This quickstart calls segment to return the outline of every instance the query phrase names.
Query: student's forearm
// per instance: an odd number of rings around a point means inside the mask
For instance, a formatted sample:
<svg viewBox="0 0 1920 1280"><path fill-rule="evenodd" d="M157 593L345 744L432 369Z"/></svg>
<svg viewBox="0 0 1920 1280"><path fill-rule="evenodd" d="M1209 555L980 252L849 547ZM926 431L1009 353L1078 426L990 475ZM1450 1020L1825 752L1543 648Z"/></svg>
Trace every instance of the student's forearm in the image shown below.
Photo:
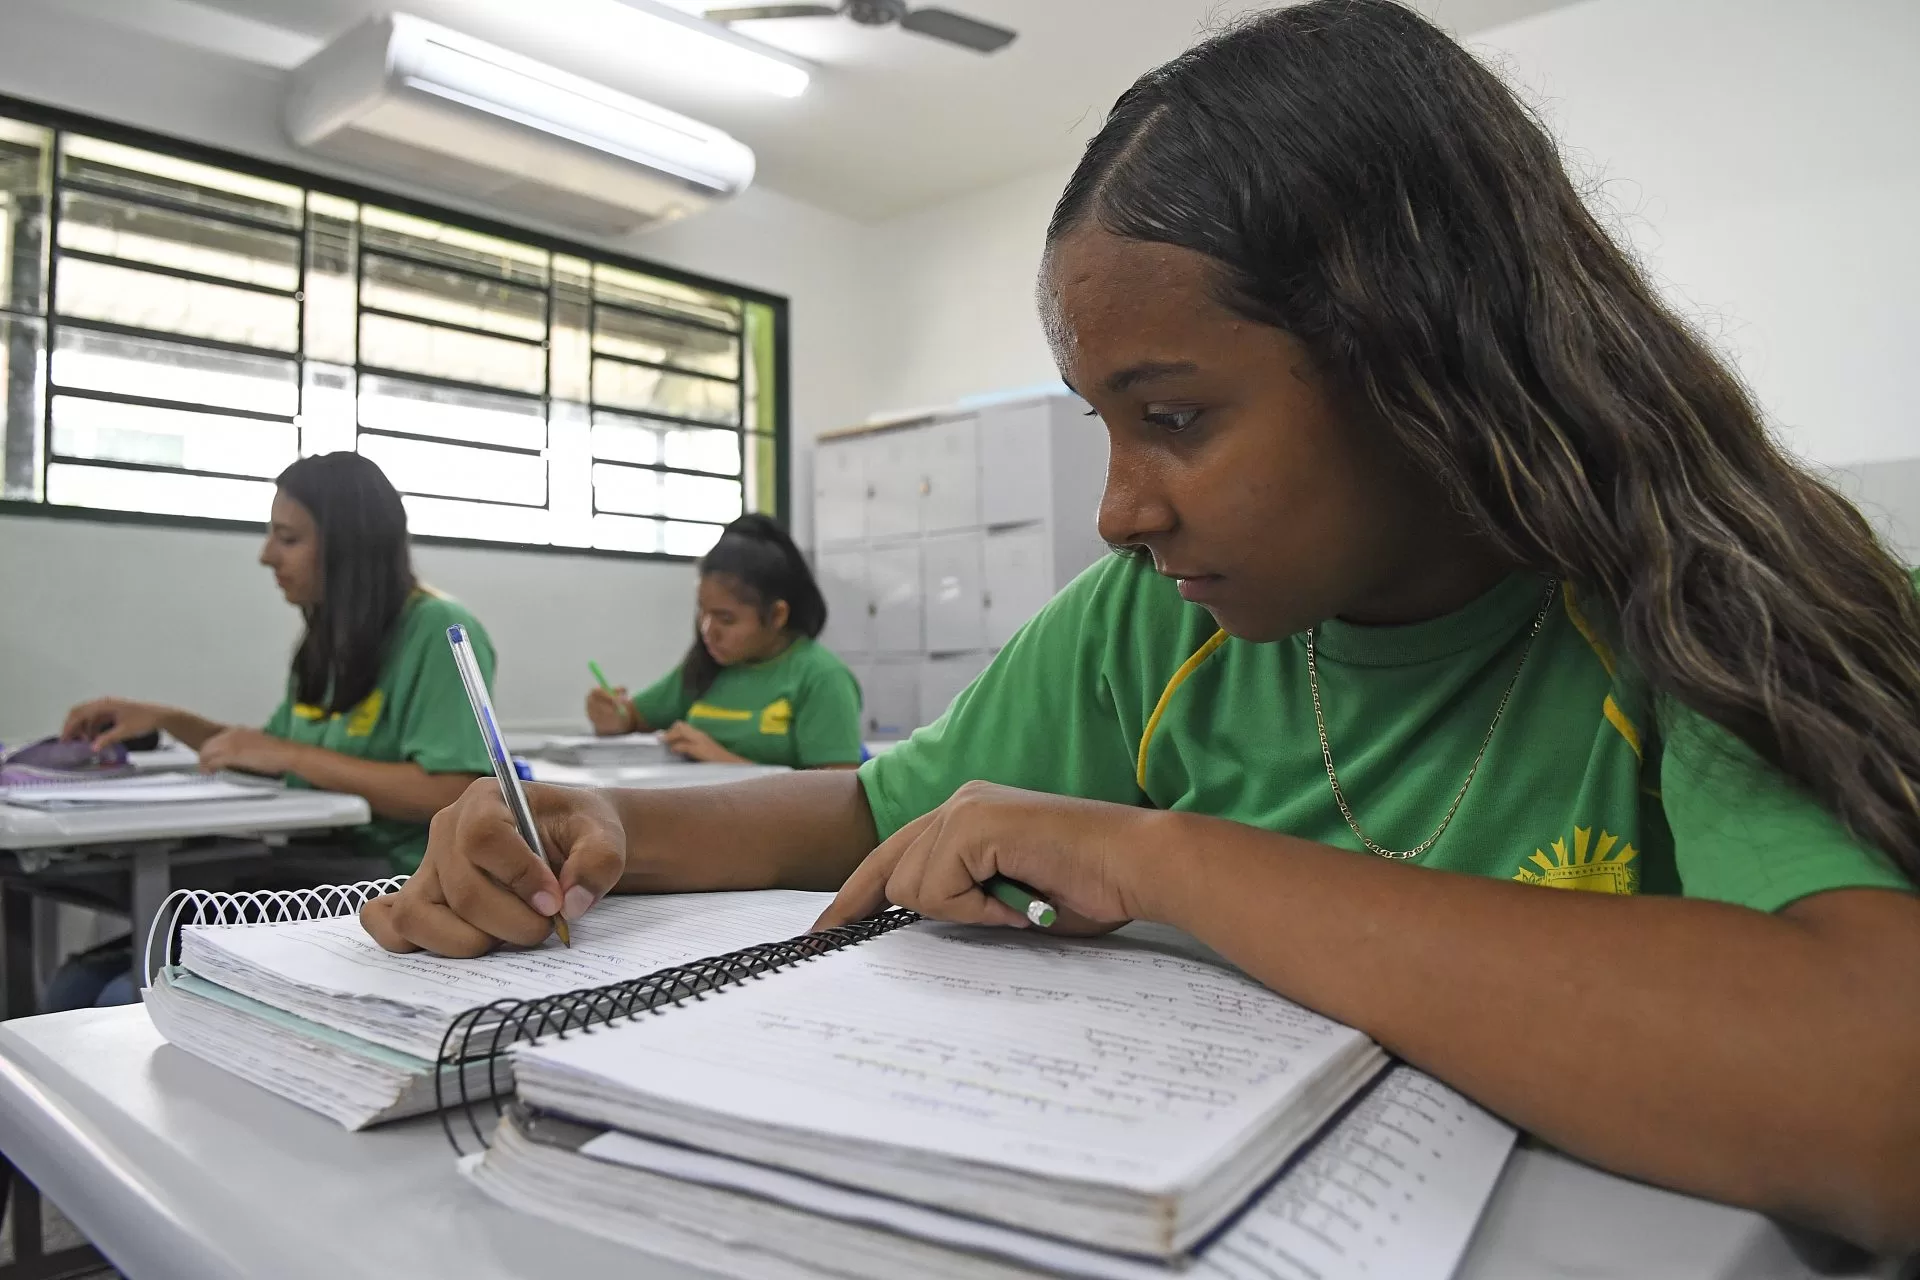
<svg viewBox="0 0 1920 1280"><path fill-rule="evenodd" d="M360 795L367 800L376 817L423 823L462 794L477 774L428 773L416 763L371 761L312 746L297 746L290 771L317 788Z"/></svg>
<svg viewBox="0 0 1920 1280"><path fill-rule="evenodd" d="M1179 875L1141 871L1139 914L1192 932L1274 989L1367 1031L1392 1051L1448 1080L1527 1130L1605 1167L1811 1223L1879 1248L1920 1248L1920 900L1865 890L1814 897L1775 916L1702 900L1613 899L1399 866L1214 819L1156 813L1134 859L1181 858Z"/></svg>
<svg viewBox="0 0 1920 1280"><path fill-rule="evenodd" d="M165 708L159 719L159 725L167 733L188 747L196 751L209 739L228 726L178 708Z"/></svg>
<svg viewBox="0 0 1920 1280"><path fill-rule="evenodd" d="M618 892L674 892L781 887L816 890L835 890L876 843L876 828L857 774L845 771L805 771L736 783L667 790L607 791L619 812L628 839L628 868L618 885Z"/></svg>

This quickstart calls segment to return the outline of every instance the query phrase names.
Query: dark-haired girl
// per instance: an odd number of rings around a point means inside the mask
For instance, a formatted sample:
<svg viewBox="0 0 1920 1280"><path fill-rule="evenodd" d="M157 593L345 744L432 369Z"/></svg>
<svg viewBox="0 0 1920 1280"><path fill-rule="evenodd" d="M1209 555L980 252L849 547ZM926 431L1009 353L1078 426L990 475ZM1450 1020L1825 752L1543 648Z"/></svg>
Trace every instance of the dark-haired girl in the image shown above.
<svg viewBox="0 0 1920 1280"><path fill-rule="evenodd" d="M722 886L841 887L826 924L898 903L942 919L1015 927L1024 921L977 886L996 872L1035 886L1084 932L1139 918L1182 927L1281 993L1347 1022L1553 1144L1616 1171L1797 1220L1894 1252L1920 1247L1920 614L1911 582L1848 504L1778 451L1742 386L1664 304L1582 204L1549 137L1492 72L1410 9L1382 0L1317 0L1261 15L1148 74L1120 99L1065 190L1049 230L1039 300L1061 373L1097 410L1111 449L1098 525L1109 542L1136 550L1092 568L1030 622L938 725L848 776L796 776L681 793L535 789L533 800L558 876L520 844L493 788L473 787L435 831L421 877L362 913L383 945L462 953L548 933L533 901Z"/></svg>
<svg viewBox="0 0 1920 1280"><path fill-rule="evenodd" d="M223 725L178 708L108 697L71 709L63 733L104 745L163 729L199 753L203 770L231 768L286 777L290 783L361 795L370 803L375 819L352 834L351 851L384 859L397 871L412 871L423 855L428 820L490 767L447 644L447 627L458 622L469 630L486 679L492 680L495 653L483 627L462 605L419 584L411 567L405 511L399 495L376 464L354 452L339 452L300 459L279 475L260 563L269 568L288 603L301 610L307 626L294 655L285 698L263 729Z"/></svg>
<svg viewBox="0 0 1920 1280"><path fill-rule="evenodd" d="M798 768L851 768L861 762L860 691L856 679L840 659L816 640L826 621L826 604L805 560L788 535L768 517L751 513L731 523L699 565L695 639L680 665L631 699L624 688L590 690L585 708L596 732L604 735L659 729L666 746L695 761L775 764Z"/></svg>

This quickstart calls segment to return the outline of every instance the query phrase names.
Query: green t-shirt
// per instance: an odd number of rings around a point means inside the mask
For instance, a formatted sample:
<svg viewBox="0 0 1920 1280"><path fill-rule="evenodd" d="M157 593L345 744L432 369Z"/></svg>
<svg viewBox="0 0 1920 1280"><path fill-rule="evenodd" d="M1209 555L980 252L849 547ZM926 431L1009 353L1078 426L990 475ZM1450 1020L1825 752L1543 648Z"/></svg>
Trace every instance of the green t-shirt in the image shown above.
<svg viewBox="0 0 1920 1280"><path fill-rule="evenodd" d="M491 773L491 766L447 640L447 629L456 623L466 627L484 678L492 686L496 657L486 630L461 603L423 588L415 592L398 620L374 690L350 711L329 715L322 708L293 701L291 676L287 696L269 719L265 732L277 737L373 761L415 763L428 773ZM364 853L387 856L398 873L416 870L425 851L427 828L423 823L378 818L352 831L354 845ZM288 785L309 786L304 780L289 774Z"/></svg>
<svg viewBox="0 0 1920 1280"><path fill-rule="evenodd" d="M963 782L976 778L1042 791L1209 814L1351 850L1362 850L1331 795L1311 702L1304 635L1266 644L1231 638L1147 565L1115 556L1090 569L1033 619L940 720L862 768L862 780L882 837L942 803ZM1644 690L1619 665L1575 594L1558 591L1472 786L1443 837L1413 864L1587 892L1686 894L1772 911L1813 892L1849 886L1911 887L1887 859L1852 839L1832 816L1718 726L1676 705L1661 704L1657 725ZM1316 631L1322 703L1335 770L1360 826L1374 842L1394 851L1414 848L1439 826L1476 755L1545 599L1545 579L1518 574L1454 614L1406 627L1364 627L1329 621Z"/></svg>
<svg viewBox="0 0 1920 1280"><path fill-rule="evenodd" d="M683 720L711 736L723 748L752 762L802 768L858 763L862 758L861 695L857 679L833 652L809 637L797 637L783 653L765 662L723 667L707 692L695 701L684 693L679 666L632 698L634 710L644 724L657 731Z"/></svg>

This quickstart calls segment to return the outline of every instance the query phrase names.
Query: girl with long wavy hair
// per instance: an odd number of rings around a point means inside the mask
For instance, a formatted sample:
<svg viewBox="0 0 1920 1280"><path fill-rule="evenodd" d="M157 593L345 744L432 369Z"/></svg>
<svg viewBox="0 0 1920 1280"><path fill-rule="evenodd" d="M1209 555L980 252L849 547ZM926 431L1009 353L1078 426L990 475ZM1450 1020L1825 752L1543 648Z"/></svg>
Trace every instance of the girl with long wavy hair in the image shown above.
<svg viewBox="0 0 1920 1280"><path fill-rule="evenodd" d="M1781 453L1741 384L1672 312L1582 203L1549 136L1493 73L1414 12L1385 0L1316 0L1254 18L1143 77L1118 102L1067 186L1048 231L1039 302L1060 370L1102 419L1111 446L1099 528L1124 554L1093 568L1047 606L936 725L862 769L683 794L536 791L558 877L516 841L490 789L474 788L435 835L422 876L362 915L383 945L463 953L544 936L552 903L580 911L606 892L779 885L841 888L826 924L897 903L942 919L1017 927L1023 921L978 886L996 873L1033 885L1083 932L1143 919L1179 925L1277 991L1352 1025L1554 1145L1613 1170L1811 1224L1889 1251L1920 1243L1920 616L1911 582L1851 507Z"/></svg>

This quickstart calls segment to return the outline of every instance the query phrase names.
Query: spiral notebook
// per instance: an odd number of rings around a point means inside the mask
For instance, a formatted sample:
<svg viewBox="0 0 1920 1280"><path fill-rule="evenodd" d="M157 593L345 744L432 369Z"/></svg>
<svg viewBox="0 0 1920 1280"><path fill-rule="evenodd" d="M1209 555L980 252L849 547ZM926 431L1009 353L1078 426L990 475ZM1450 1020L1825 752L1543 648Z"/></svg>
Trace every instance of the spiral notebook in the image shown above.
<svg viewBox="0 0 1920 1280"><path fill-rule="evenodd" d="M447 1121L481 1137L484 1100L515 1085L525 1104L572 1119L1045 1234L1150 1257L1178 1257L1230 1215L1385 1062L1365 1035L1286 1001L1176 931L1140 924L1099 940L949 926L897 911L837 929L805 934L827 895L781 892L611 897L579 924L570 949L554 943L466 960L383 952L358 925L357 908L398 879L300 894L178 894L149 939L147 999L156 1025L173 1044L355 1128L458 1099L466 1107Z"/></svg>
<svg viewBox="0 0 1920 1280"><path fill-rule="evenodd" d="M943 925L898 910L839 929L803 933L829 896L782 891L610 898L576 926L571 950L552 944L469 960L384 953L359 928L357 909L401 879L294 894L177 894L149 936L149 1009L172 1043L352 1127L445 1104L448 1136L493 1145L462 1160L465 1176L502 1202L736 1276L979 1278L1059 1274L1126 1280L1190 1273L1240 1280L1440 1280L1458 1260L1512 1142L1512 1131L1438 1083L1400 1068L1380 1080L1386 1056L1366 1036L1282 999L1179 932L1138 924L1099 940Z"/></svg>
<svg viewBox="0 0 1920 1280"><path fill-rule="evenodd" d="M1382 1067L1386 1057L1365 1035L1284 1000L1177 931L1140 924L1099 940L945 925L897 912L827 934L747 950L594 992L500 1005L464 1016L448 1034L442 1062L449 1084L481 1063L509 1059L518 1101L536 1112L1104 1250L1166 1260L1181 1258L1261 1188L1292 1153ZM484 1139L480 1108L467 1107L468 1134Z"/></svg>
<svg viewBox="0 0 1920 1280"><path fill-rule="evenodd" d="M171 1044L354 1129L434 1110L443 1096L482 1096L508 1083L501 1064L480 1057L450 1070L471 1076L449 1089L435 1068L444 1035L461 1014L499 1002L588 990L805 931L832 895L782 892L612 897L598 907L567 949L556 943L466 960L385 953L361 928L356 914L367 899L399 888L404 876L355 885L268 894L182 891L164 903L148 941L144 1000L156 1026Z"/></svg>
<svg viewBox="0 0 1920 1280"><path fill-rule="evenodd" d="M491 1148L462 1160L462 1175L501 1204L701 1269L746 1280L1021 1280L1055 1274L1098 1280L1167 1280L1182 1274L1201 1280L1446 1280L1458 1267L1514 1143L1514 1130L1441 1082L1398 1064L1361 1095L1212 1237L1199 1244L1185 1268L1079 1245L735 1160L577 1123L515 1105L502 1120Z"/></svg>

